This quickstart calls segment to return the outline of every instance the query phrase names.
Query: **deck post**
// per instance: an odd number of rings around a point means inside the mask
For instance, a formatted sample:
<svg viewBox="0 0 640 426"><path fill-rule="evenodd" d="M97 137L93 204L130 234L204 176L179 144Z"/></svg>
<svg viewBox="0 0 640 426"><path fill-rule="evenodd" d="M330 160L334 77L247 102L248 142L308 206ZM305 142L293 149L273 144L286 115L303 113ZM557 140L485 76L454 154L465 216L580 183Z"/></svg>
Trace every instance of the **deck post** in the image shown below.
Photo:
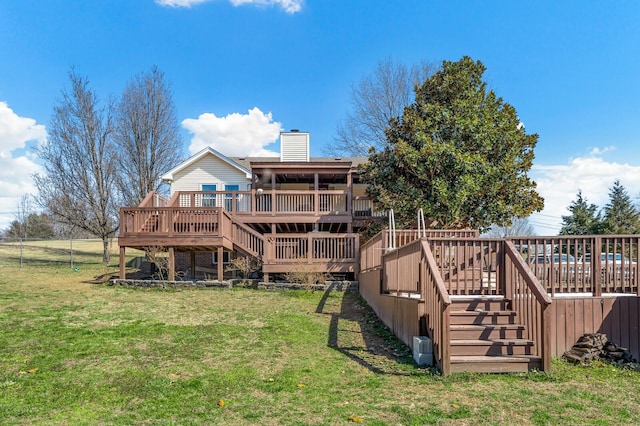
<svg viewBox="0 0 640 426"><path fill-rule="evenodd" d="M190 252L190 262L191 278L195 280L196 278L196 256L195 252Z"/></svg>
<svg viewBox="0 0 640 426"><path fill-rule="evenodd" d="M345 209L348 214L352 217L353 191L352 187L353 185L353 180L352 173L350 170L347 176L347 193L345 203ZM348 222L348 232L350 233L352 232L351 227L351 222Z"/></svg>
<svg viewBox="0 0 640 426"><path fill-rule="evenodd" d="M552 332L551 327L551 306L543 303L541 307L542 311L541 323L542 341L542 348L541 355L543 364L542 369L544 371L551 371L551 336Z"/></svg>
<svg viewBox="0 0 640 426"><path fill-rule="evenodd" d="M125 270L126 260L125 255L126 247L122 246L121 246L119 250L119 278L122 279L126 279L126 268Z"/></svg>
<svg viewBox="0 0 640 426"><path fill-rule="evenodd" d="M602 296L602 277L603 279L602 270L601 254L602 250L602 237L596 236L594 240L593 246L591 250L591 271L592 269L591 278L592 292L593 296L598 297Z"/></svg>
<svg viewBox="0 0 640 426"><path fill-rule="evenodd" d="M223 273L224 257L223 259L224 254L224 250L223 247L218 247L217 250L217 277L218 281L222 281L224 280Z"/></svg>
<svg viewBox="0 0 640 426"><path fill-rule="evenodd" d="M168 250L168 280L170 281L174 281L175 279L175 251L174 247L169 247Z"/></svg>
<svg viewBox="0 0 640 426"><path fill-rule="evenodd" d="M272 172L271 179L271 212L272 216L275 216L276 212L276 176L275 172Z"/></svg>

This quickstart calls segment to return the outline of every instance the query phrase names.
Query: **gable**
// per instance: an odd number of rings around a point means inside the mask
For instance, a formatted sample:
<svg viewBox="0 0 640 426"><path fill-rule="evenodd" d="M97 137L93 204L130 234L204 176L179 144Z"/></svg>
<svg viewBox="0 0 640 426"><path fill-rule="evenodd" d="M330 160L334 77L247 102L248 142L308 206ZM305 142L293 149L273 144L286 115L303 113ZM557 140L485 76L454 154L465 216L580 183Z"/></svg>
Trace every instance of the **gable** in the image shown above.
<svg viewBox="0 0 640 426"><path fill-rule="evenodd" d="M202 191L202 185L216 185L217 190L224 190L227 185L237 185L240 190L246 190L251 180L251 173L242 167L207 151L206 155L202 155L197 158L189 160L182 165L174 169L171 173L167 173L163 178L171 177L171 193L179 191Z"/></svg>

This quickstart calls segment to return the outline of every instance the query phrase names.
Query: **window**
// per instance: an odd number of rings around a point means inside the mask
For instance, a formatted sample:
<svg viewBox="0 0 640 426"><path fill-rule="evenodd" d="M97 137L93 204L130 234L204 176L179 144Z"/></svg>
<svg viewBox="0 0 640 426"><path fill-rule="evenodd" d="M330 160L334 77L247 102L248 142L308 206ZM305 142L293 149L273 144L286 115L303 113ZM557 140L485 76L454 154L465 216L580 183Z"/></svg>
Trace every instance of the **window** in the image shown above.
<svg viewBox="0 0 640 426"><path fill-rule="evenodd" d="M224 251L223 254L223 264L229 264L231 261L231 252L229 251ZM218 261L218 255L217 251L212 253L212 263L217 265Z"/></svg>
<svg viewBox="0 0 640 426"><path fill-rule="evenodd" d="M224 206L226 211L238 210L238 204L236 204L235 209L232 209L233 198L233 194L225 194L225 204ZM226 186L225 184L225 191L238 191L239 189L239 185L231 185L227 184Z"/></svg>
<svg viewBox="0 0 640 426"><path fill-rule="evenodd" d="M202 206L205 207L215 207L216 205L216 194L203 194L202 197ZM201 190L204 191L216 191L217 189L217 185L215 184L202 184L201 186Z"/></svg>

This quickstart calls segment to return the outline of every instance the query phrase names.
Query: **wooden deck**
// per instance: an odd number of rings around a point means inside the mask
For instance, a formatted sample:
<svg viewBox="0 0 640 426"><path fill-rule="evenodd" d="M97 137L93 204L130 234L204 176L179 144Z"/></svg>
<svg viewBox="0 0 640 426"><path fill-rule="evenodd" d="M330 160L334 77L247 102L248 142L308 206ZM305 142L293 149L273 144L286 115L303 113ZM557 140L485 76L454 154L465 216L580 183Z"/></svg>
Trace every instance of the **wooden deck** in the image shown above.
<svg viewBox="0 0 640 426"><path fill-rule="evenodd" d="M417 332L432 338L435 362L444 374L459 371L523 371L549 368L551 356L561 355L571 340L578 337L580 332L604 331L613 333L610 338L620 337L622 345L638 351L640 335L637 322L639 298L637 261L640 236L547 237L505 240L460 236L452 233L453 238L442 235L418 239L417 231L402 231L403 245L390 243L389 233L385 231L363 245L361 252L360 288L363 296L380 316L405 343L412 345L411 334ZM403 300L404 312L397 310L399 300Z"/></svg>
<svg viewBox="0 0 640 426"><path fill-rule="evenodd" d="M348 191L273 191L265 192L253 190L249 191L224 191L176 192L169 201L151 193L138 207L122 208L120 212L120 230L119 243L122 259L126 248L144 249L150 247L158 247L169 251L171 259L175 251L191 252L228 250L255 257L263 264L263 273L284 273L298 269L305 265L312 265L315 271L357 275L359 264L359 235L351 231L354 223L374 217L373 204L359 196L347 202ZM320 230L324 223L341 225L332 229L344 232L294 232L299 229L310 229L305 223L314 225ZM290 232L277 232L281 225ZM358 209L368 208L365 212L353 209L354 205Z"/></svg>

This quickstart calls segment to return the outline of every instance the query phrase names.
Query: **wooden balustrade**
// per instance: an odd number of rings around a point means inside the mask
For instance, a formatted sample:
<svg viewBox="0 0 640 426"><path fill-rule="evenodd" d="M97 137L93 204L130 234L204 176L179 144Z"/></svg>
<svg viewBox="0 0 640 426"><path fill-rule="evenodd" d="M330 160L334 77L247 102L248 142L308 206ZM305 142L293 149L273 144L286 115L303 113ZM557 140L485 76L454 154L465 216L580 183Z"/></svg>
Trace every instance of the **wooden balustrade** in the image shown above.
<svg viewBox="0 0 640 426"><path fill-rule="evenodd" d="M233 221L233 242L248 253L261 260L264 252L264 240L262 234L261 234L246 226Z"/></svg>
<svg viewBox="0 0 640 426"><path fill-rule="evenodd" d="M390 251L382 255L383 272L382 279L382 292L402 297L413 297L418 296L424 305L423 314L427 334L432 339L434 360L445 376L449 374L450 368L449 346L450 340L450 320L449 315L451 303L448 290L432 252L428 238L414 241L398 249ZM414 321L420 321L419 317Z"/></svg>
<svg viewBox="0 0 640 426"><path fill-rule="evenodd" d="M416 240L419 239L418 230L399 230L395 231L395 239L389 237L394 234L387 230L383 230L363 244L361 248L361 261L360 270L365 271L371 269L382 267L382 257L389 249L389 247L399 248ZM479 234L477 230L467 230L428 229L422 234L429 238L478 238Z"/></svg>
<svg viewBox="0 0 640 426"><path fill-rule="evenodd" d="M435 362L446 376L450 370L450 295L502 295L512 302L511 309L516 312L521 324L526 326L527 338L535 343L535 355L541 357L545 371L550 368L551 351L550 338L550 298L512 242L494 239L436 239L424 238L382 255L383 270L382 281L382 291L397 296L410 296L417 292L424 303L424 321L427 333L432 340Z"/></svg>
<svg viewBox="0 0 640 426"><path fill-rule="evenodd" d="M197 209L174 207L138 207L121 209L121 223L120 236L129 237L140 235L221 235L219 209Z"/></svg>
<svg viewBox="0 0 640 426"><path fill-rule="evenodd" d="M445 376L450 374L450 318L451 302L448 292L437 265L429 244L427 241L419 241L421 248L422 258L420 264L420 284L422 291L421 297L425 304L425 322L428 335L432 339L434 359L435 362Z"/></svg>
<svg viewBox="0 0 640 426"><path fill-rule="evenodd" d="M380 232L364 243L362 244L360 252L360 271L364 272L378 268L380 268L382 264L382 255L384 254L385 246L384 232Z"/></svg>
<svg viewBox="0 0 640 426"><path fill-rule="evenodd" d="M178 207L218 207L235 214L338 214L351 214L347 202L348 191L338 190L299 191L281 190L253 190L249 191L180 191L175 194L175 202Z"/></svg>
<svg viewBox="0 0 640 426"><path fill-rule="evenodd" d="M638 248L640 241L640 236L597 236L572 236L515 238L511 239L516 249L549 294L582 293L589 293L595 296L599 296L604 293L630 293L639 294Z"/></svg>
<svg viewBox="0 0 640 426"><path fill-rule="evenodd" d="M353 216L357 218L364 217L387 217L387 211L377 209L374 203L370 198L366 197L357 196L352 198L352 202L351 211L353 212Z"/></svg>
<svg viewBox="0 0 640 426"><path fill-rule="evenodd" d="M147 195L139 205L139 207L164 207L168 205L169 201L167 198L153 191L147 194Z"/></svg>
<svg viewBox="0 0 640 426"><path fill-rule="evenodd" d="M550 306L552 301L519 252L511 241L506 241L504 245L505 261L505 276L503 281L505 286L505 294L512 304L512 310L517 312L520 323L526 326L527 338L535 342L535 355L541 357L543 361L543 370L548 371L550 367L551 353L551 327Z"/></svg>
<svg viewBox="0 0 640 426"><path fill-rule="evenodd" d="M421 290L420 287L419 271L422 254L422 248L420 244L413 243L404 246L396 250L391 251L383 255L383 264L382 291L386 293L410 293L419 294Z"/></svg>
<svg viewBox="0 0 640 426"><path fill-rule="evenodd" d="M474 239L465 238L453 239L441 239L429 238L431 249L437 266L448 287L449 294L456 295L498 295L503 293L498 283L502 265L501 240L480 238Z"/></svg>
<svg viewBox="0 0 640 426"><path fill-rule="evenodd" d="M299 263L302 259L303 261L336 262L356 262L358 254L358 234L351 234L308 233L306 234L297 234L265 235L266 243L265 262L290 263Z"/></svg>

